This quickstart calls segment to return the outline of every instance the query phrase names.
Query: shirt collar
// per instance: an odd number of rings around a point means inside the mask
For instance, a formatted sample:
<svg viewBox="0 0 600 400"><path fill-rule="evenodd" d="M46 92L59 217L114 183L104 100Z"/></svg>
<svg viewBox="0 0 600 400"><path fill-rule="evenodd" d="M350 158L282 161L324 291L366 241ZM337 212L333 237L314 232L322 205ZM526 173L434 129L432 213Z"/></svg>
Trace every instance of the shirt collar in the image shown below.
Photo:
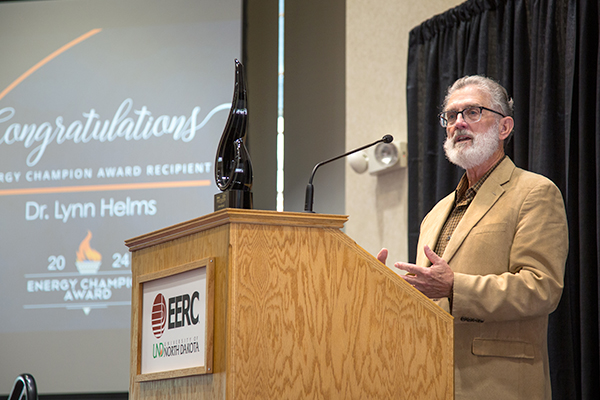
<svg viewBox="0 0 600 400"><path fill-rule="evenodd" d="M501 159L488 170L473 186L469 188L467 176L465 172L459 182L455 192L455 201L460 202L465 196L474 197L486 180L497 167L507 156L505 154Z"/></svg>

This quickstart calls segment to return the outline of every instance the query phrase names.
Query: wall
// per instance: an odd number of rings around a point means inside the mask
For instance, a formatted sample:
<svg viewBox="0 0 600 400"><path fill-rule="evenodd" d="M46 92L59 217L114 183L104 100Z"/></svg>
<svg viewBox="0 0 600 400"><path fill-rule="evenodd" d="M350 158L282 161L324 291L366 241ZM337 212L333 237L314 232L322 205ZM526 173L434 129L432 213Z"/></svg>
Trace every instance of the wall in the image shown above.
<svg viewBox="0 0 600 400"><path fill-rule="evenodd" d="M285 120L284 211L304 211L305 190L313 168L319 162L344 153L345 136L345 0L304 0L285 2L285 73L284 114ZM278 0L254 0L246 2L247 21L245 29L246 59L248 82L248 108L249 112L248 145L254 168L254 182L253 189L256 209L276 210L276 192L277 80L277 30ZM315 187L314 210L320 213L344 214L344 161L337 161L319 169L313 182Z"/></svg>
<svg viewBox="0 0 600 400"><path fill-rule="evenodd" d="M285 18L285 93L284 97L285 129L285 211L303 211L305 203L305 190L313 168L317 163L344 153L345 136L345 0L303 0L299 1L286 1ZM314 178L314 211L321 213L344 214L344 161L340 160L319 168Z"/></svg>
<svg viewBox="0 0 600 400"><path fill-rule="evenodd" d="M458 0L423 0L418 2L403 0L347 0L346 5L346 149L351 149L376 140L387 133L392 134L396 141L407 141L406 96L406 85L408 42L409 31L422 22L463 2ZM345 174L346 190L345 213L351 217L346 226L346 233L370 253L376 255L380 248L387 247L390 251L388 266L394 261L408 261L408 189L407 168L376 176L366 173L358 175L347 164Z"/></svg>
<svg viewBox="0 0 600 400"><path fill-rule="evenodd" d="M266 210L276 210L276 180L277 162L276 158L277 112L277 106L278 40L277 36L278 24L278 0L244 0L244 6L245 24L243 28L243 62L246 68L248 103L248 121L247 144L254 170L254 178L252 190L254 199L254 208Z"/></svg>

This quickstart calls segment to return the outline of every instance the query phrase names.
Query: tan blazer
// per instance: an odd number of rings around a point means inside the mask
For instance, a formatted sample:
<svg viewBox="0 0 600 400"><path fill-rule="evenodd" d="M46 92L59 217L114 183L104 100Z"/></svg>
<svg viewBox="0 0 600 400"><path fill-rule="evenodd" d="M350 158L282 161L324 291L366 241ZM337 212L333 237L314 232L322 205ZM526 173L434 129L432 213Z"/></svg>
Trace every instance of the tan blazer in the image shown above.
<svg viewBox="0 0 600 400"><path fill-rule="evenodd" d="M454 316L455 336L455 399L551 399L547 344L548 315L556 308L562 293L564 270L568 249L568 232L563 200L559 190L548 178L517 168L507 156L481 187L455 231L442 256L455 272L452 307L450 311L448 298L437 300L438 304ZM452 193L437 204L422 222L417 254L417 265L431 266L422 249L426 244L434 248L443 225L453 206L455 193Z"/></svg>

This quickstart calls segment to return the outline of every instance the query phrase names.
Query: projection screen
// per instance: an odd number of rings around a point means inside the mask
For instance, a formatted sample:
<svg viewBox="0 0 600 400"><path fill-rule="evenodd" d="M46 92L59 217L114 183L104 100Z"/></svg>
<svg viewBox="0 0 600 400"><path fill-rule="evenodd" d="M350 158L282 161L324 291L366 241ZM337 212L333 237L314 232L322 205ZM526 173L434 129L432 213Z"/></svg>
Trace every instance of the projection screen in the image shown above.
<svg viewBox="0 0 600 400"><path fill-rule="evenodd" d="M0 266L0 339L3 345L0 360L0 393L8 394L17 375L26 371L35 377L40 393L128 392L130 353L130 305L132 285L129 254L123 240L213 212L213 195L218 192L213 175L214 154L226 121L233 92L234 60L241 57L241 0L52 0L0 2Z"/></svg>

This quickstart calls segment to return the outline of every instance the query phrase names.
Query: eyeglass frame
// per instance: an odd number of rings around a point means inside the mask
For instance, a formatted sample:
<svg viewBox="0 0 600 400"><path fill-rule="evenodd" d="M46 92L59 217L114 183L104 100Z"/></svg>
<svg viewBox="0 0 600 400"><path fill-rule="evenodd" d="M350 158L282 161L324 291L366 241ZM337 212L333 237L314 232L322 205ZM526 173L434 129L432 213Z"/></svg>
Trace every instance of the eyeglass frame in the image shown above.
<svg viewBox="0 0 600 400"><path fill-rule="evenodd" d="M447 128L448 126L452 126L456 124L455 121L453 125L448 125L448 121L443 115L449 112L456 112L456 118L460 114L462 114L464 120L466 121L463 112L472 109L479 109L479 119L476 121L472 121L468 123L476 123L481 121L482 115L482 111L485 110L498 114L504 118L507 116L495 110L482 106L470 106L460 111L444 111L438 114L438 119L440 124L443 128Z"/></svg>

